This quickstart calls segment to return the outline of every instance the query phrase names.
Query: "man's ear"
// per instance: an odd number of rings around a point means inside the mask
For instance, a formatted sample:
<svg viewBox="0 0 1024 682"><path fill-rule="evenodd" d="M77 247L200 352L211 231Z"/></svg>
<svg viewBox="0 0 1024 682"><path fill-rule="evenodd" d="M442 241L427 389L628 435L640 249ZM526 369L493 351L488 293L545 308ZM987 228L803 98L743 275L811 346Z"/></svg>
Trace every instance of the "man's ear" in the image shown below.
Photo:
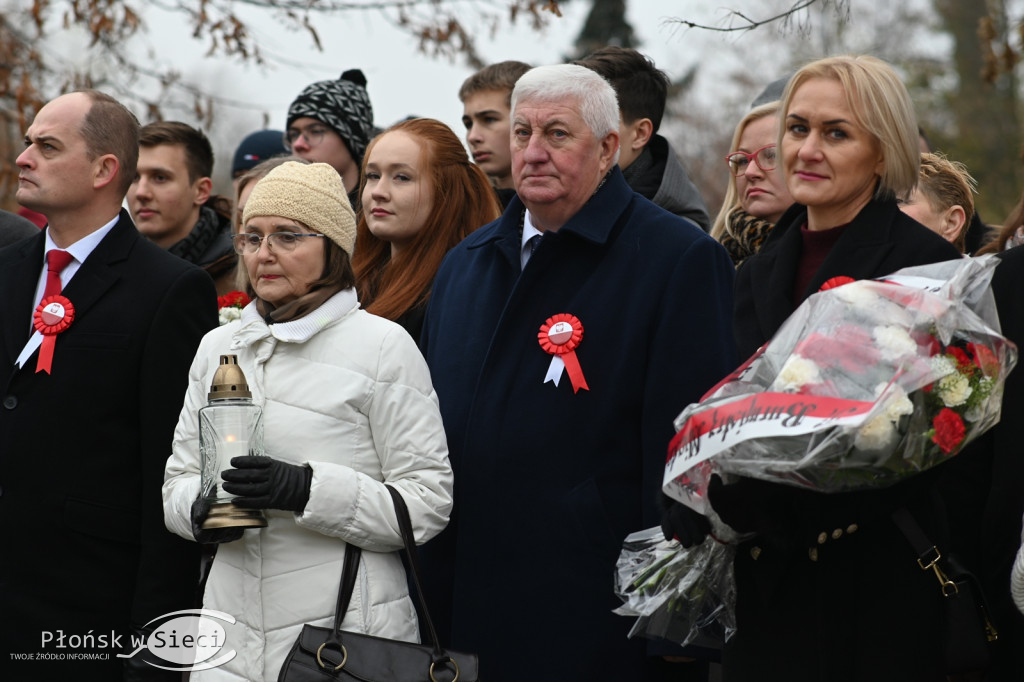
<svg viewBox="0 0 1024 682"><path fill-rule="evenodd" d="M600 156L599 160L602 177L615 163L616 153L619 149L619 132L616 130L608 132L605 137L601 139L600 146Z"/></svg>
<svg viewBox="0 0 1024 682"><path fill-rule="evenodd" d="M638 152L647 145L653 135L653 122L648 118L641 118L628 125L629 135L630 140L623 140L621 143L626 146L634 152Z"/></svg>
<svg viewBox="0 0 1024 682"><path fill-rule="evenodd" d="M99 157L93 162L94 174L94 189L99 189L105 187L116 179L120 165L119 161L115 155L111 154L106 154Z"/></svg>
<svg viewBox="0 0 1024 682"><path fill-rule="evenodd" d="M962 230L965 228L966 220L966 214L964 209L959 205L953 205L943 213L942 218L941 234L948 242L955 243Z"/></svg>
<svg viewBox="0 0 1024 682"><path fill-rule="evenodd" d="M194 201L194 205L203 205L209 198L212 191L212 179L209 177L203 177L196 181L196 195Z"/></svg>

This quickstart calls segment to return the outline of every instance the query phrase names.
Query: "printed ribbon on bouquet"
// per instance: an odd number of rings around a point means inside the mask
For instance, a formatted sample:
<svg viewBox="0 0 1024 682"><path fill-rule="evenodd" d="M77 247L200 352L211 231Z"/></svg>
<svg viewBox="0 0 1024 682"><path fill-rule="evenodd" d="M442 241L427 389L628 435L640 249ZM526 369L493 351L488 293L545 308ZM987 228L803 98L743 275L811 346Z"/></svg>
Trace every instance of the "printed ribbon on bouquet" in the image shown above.
<svg viewBox="0 0 1024 682"><path fill-rule="evenodd" d="M727 449L749 439L807 434L831 426L859 426L874 406L873 402L812 395L772 392L762 392L729 399L690 415L671 441L662 490L674 498L674 482L692 468Z"/></svg>
<svg viewBox="0 0 1024 682"><path fill-rule="evenodd" d="M538 342L543 350L553 356L543 383L551 381L558 386L563 370L567 371L575 394L581 389L589 390L575 351L582 338L583 326L579 319L573 315L562 313L548 318L538 333Z"/></svg>
<svg viewBox="0 0 1024 682"><path fill-rule="evenodd" d="M74 307L68 299L61 295L53 295L42 300L34 312L33 317L34 328L43 335L38 358L36 372L42 372L51 373L52 360L55 346L56 335L66 330L74 319Z"/></svg>

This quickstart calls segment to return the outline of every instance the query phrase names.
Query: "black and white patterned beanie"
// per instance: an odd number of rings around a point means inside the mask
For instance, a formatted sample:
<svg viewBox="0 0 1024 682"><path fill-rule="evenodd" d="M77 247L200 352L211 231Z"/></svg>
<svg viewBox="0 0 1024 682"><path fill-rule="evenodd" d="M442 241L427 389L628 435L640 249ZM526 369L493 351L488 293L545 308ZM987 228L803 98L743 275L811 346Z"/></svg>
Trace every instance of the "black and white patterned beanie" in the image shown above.
<svg viewBox="0 0 1024 682"><path fill-rule="evenodd" d="M352 69L344 72L338 80L328 80L316 82L306 87L291 104L288 111L286 128L290 128L295 119L306 117L316 119L329 126L339 134L357 164L361 164L367 145L373 134L373 111L366 88L366 77L360 69Z"/></svg>

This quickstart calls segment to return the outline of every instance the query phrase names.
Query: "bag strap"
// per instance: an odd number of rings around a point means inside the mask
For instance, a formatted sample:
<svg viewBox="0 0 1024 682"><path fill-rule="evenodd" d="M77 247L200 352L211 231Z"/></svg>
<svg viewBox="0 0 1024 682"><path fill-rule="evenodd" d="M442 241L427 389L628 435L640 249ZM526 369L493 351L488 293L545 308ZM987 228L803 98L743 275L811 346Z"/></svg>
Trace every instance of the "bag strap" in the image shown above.
<svg viewBox="0 0 1024 682"><path fill-rule="evenodd" d="M442 650L434 625L430 616L424 592L421 585L420 566L412 527L407 505L401 494L392 485L386 485L394 503L397 518L405 546L405 550L411 571L412 581L416 591L422 617L427 629L428 643L434 650L435 660L447 660L448 656Z"/></svg>
<svg viewBox="0 0 1024 682"><path fill-rule="evenodd" d="M909 510L904 507L900 507L892 513L892 518L918 557L918 563L924 571L935 566L942 556L937 547L930 541Z"/></svg>
<svg viewBox="0 0 1024 682"><path fill-rule="evenodd" d="M986 638L990 641L998 640L998 633L988 615L989 611L985 594L975 576L951 556L943 556L937 547L928 538L911 513L903 506L892 512L892 518L918 556L917 562L922 570L933 570L939 582L943 596L947 598L957 596L959 589L957 582L968 582L975 593L984 623Z"/></svg>
<svg viewBox="0 0 1024 682"><path fill-rule="evenodd" d="M393 486L385 484L392 498L409 565L413 584L416 590L422 617L428 631L429 641L425 642L434 649L435 660L447 661L449 657L441 648L434 625L430 616L420 578L420 568L414 535L407 505L403 497ZM361 554L360 548L348 542L346 548L333 629L335 636L340 636L341 623L348 608L355 586Z"/></svg>
<svg viewBox="0 0 1024 682"><path fill-rule="evenodd" d="M341 624L350 603L356 581L361 554L361 548L347 542L344 559L344 563L335 614L333 631L336 636L340 632Z"/></svg>

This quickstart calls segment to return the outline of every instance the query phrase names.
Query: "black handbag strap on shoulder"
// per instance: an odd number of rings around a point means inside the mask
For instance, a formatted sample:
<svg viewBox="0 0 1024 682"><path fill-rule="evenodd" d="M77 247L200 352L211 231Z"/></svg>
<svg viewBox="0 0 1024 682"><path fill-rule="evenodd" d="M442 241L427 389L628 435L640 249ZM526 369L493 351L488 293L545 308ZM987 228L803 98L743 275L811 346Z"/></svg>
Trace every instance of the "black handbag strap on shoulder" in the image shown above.
<svg viewBox="0 0 1024 682"><path fill-rule="evenodd" d="M421 616L427 630L428 643L434 650L437 661L447 661L449 657L441 648L437 634L428 610L425 596L421 586L420 569L414 534L407 505L401 494L393 486L385 484L392 498L413 582L421 610ZM338 636L344 616L347 611L355 586L361 554L360 548L350 543L346 547L344 562L334 622L334 635Z"/></svg>

